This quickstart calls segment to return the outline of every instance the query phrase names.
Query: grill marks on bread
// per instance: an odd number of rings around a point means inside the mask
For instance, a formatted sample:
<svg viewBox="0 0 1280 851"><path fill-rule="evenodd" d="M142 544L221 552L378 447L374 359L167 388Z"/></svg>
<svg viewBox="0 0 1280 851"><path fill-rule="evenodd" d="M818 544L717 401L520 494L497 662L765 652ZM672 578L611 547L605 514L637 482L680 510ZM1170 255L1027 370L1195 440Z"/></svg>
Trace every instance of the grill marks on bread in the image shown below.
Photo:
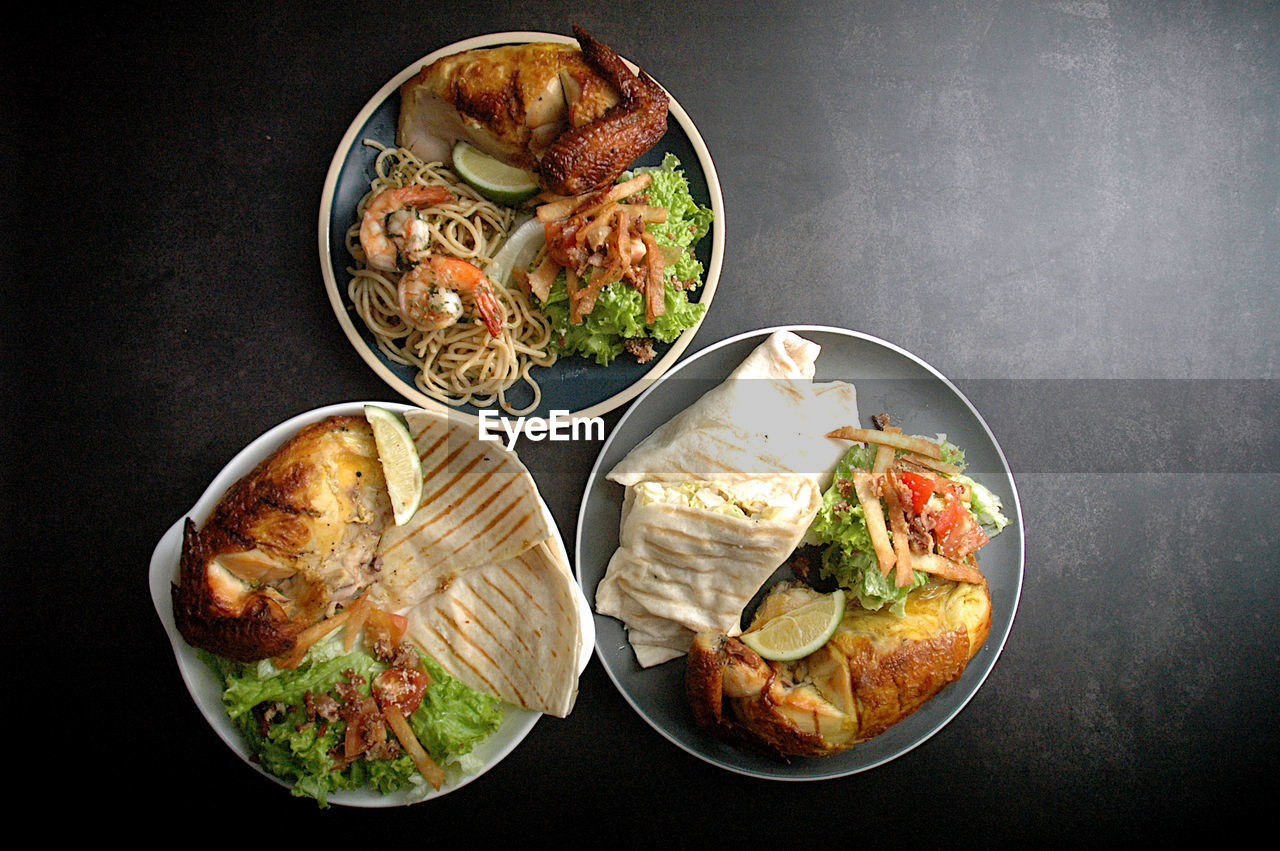
<svg viewBox="0 0 1280 851"><path fill-rule="evenodd" d="M575 699L580 635L577 606L566 566L558 562L546 547L535 547L506 562L473 567L451 574L415 608L409 634L453 675L471 687L495 695L516 705L561 716L568 714Z"/></svg>
<svg viewBox="0 0 1280 851"><path fill-rule="evenodd" d="M436 412L410 411L405 415L423 466L426 493L416 514L407 525L386 530L380 549L383 593L392 606L412 605L440 584L438 574L509 559L549 538L552 532L531 476L514 454L496 444L478 441L474 426Z"/></svg>

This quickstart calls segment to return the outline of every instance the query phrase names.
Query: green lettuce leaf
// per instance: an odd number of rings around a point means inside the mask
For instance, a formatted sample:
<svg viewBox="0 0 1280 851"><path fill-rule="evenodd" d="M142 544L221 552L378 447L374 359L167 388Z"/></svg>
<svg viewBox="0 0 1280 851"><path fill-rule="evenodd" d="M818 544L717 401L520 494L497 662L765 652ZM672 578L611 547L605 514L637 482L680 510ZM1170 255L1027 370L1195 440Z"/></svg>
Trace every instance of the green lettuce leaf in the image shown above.
<svg viewBox="0 0 1280 851"><path fill-rule="evenodd" d="M562 271L541 307L554 328L552 348L560 355L578 355L606 365L623 353L625 339L650 338L668 344L699 322L705 312L705 305L690 302L683 282L701 282L704 269L692 248L709 232L715 213L694 201L677 157L668 153L660 167L636 170L652 173L647 203L668 208L667 222L646 224L646 229L660 245L668 247L678 258L665 266L664 314L646 325L644 300L640 292L624 282L615 282L602 290L591 313L578 325L570 324L567 285Z"/></svg>
<svg viewBox="0 0 1280 851"><path fill-rule="evenodd" d="M236 663L208 654L201 654L224 681L223 701L226 711L265 771L291 784L293 795L314 798L323 809L328 806L328 796L339 790L371 789L386 795L424 782L407 754L388 760L358 760L339 771L329 753L344 741L346 722L315 723L306 718L305 695L330 692L338 681L347 681L349 672L361 681L356 688L368 695L370 682L385 666L359 647L347 653L336 635L313 647L296 670L279 669L268 661L251 664ZM408 719L426 750L443 767L456 763L499 727L503 718L503 704L495 698L473 691L451 676L431 658L420 655L432 680L419 707ZM278 714L266 725L255 708L272 706Z"/></svg>
<svg viewBox="0 0 1280 851"><path fill-rule="evenodd" d="M907 587L898 588L893 572L887 577L880 573L863 511L847 482L854 468L870 470L874 462L875 448L863 445L853 445L837 464L831 485L824 494L822 505L811 524L806 541L823 546L820 575L836 582L858 598L864 608L878 610L887 605L895 613L903 615L908 592L928 582L928 573L913 570L913 582ZM1010 521L1001 512L1000 497L962 473L951 477L972 487L971 510L990 535L997 534ZM965 456L963 450L946 440L945 435L937 435L942 460L964 470Z"/></svg>
<svg viewBox="0 0 1280 851"><path fill-rule="evenodd" d="M880 573L863 511L856 498L842 483L848 481L854 468L871 470L875 453L875 448L854 444L837 464L832 483L824 494L822 505L808 531L810 541L824 546L820 570L821 575L833 580L855 596L864 608L877 611L887 605L897 614L904 614L908 592L928 581L928 573L913 570L913 582L907 587L898 587L893 574L887 577Z"/></svg>

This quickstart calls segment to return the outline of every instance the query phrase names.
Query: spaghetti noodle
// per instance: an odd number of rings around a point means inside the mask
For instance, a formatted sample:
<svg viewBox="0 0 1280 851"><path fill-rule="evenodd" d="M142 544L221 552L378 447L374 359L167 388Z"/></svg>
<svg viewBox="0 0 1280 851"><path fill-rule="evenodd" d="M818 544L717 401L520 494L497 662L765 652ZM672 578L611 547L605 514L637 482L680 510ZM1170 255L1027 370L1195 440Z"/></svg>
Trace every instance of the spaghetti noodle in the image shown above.
<svg viewBox="0 0 1280 851"><path fill-rule="evenodd" d="M439 163L426 163L408 151L366 140L365 144L379 149L369 190L359 203L355 223L346 233L346 246L355 262L349 270L348 298L388 360L415 368L414 383L426 396L453 407L469 404L481 409L496 404L511 415L532 412L541 401L541 389L530 371L535 366L550 366L557 358L549 346L553 327L521 289L490 281L504 314L500 335L492 336L480 321L466 318L442 330L426 331L410 326L401 315L398 292L399 274L371 268L360 242L360 226L368 201L387 189L416 185L444 185L455 195L453 201L420 209L419 214L430 227L429 253L463 258L484 270L513 227L515 212L484 199ZM508 390L521 381L532 391L532 401L524 407L509 399Z"/></svg>

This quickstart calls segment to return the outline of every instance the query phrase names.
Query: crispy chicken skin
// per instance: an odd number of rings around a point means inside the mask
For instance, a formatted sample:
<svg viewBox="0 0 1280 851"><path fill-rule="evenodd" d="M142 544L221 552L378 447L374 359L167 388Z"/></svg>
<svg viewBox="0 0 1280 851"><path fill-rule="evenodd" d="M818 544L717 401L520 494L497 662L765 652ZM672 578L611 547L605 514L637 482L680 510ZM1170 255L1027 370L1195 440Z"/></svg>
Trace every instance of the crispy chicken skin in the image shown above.
<svg viewBox="0 0 1280 851"><path fill-rule="evenodd" d="M377 543L392 514L372 431L363 417L337 416L306 426L227 491L201 529L187 518L177 581L172 592L175 623L188 643L234 660L250 661L279 655L293 648L299 631L326 616L334 607L355 597L372 581Z"/></svg>
<svg viewBox="0 0 1280 851"><path fill-rule="evenodd" d="M397 136L399 144L425 160L448 162L454 141L463 140L510 164L533 172L546 148L567 130L596 120L618 102L618 92L588 64L582 52L570 44L530 43L473 50L441 57L400 86L401 102Z"/></svg>
<svg viewBox="0 0 1280 851"><path fill-rule="evenodd" d="M454 143L461 139L509 164L538 174L544 188L564 196L583 193L610 183L665 134L668 100L664 90L645 73L635 74L615 52L578 27L573 28L581 47L551 43L518 44L472 50L443 57L424 67L400 87L401 105L397 129L397 143L427 161L449 162Z"/></svg>
<svg viewBox="0 0 1280 851"><path fill-rule="evenodd" d="M580 194L612 182L637 158L656 144L665 133L667 124L668 98L660 86L645 72L633 73L616 53L581 28L574 26L574 32L588 61L620 94L620 101L597 120L569 131L557 138L541 157L539 171L544 186L554 192L566 195Z"/></svg>
<svg viewBox="0 0 1280 851"><path fill-rule="evenodd" d="M834 636L816 652L796 662L766 661L736 638L716 633L698 633L692 643L686 664L686 694L696 723L733 744L775 757L831 755L878 735L914 712L962 674L969 661L985 641L990 628L991 602L986 585L941 581L912 591L903 618L886 611L866 611L853 603ZM815 591L784 582L770 592L753 622L759 623L813 599Z"/></svg>

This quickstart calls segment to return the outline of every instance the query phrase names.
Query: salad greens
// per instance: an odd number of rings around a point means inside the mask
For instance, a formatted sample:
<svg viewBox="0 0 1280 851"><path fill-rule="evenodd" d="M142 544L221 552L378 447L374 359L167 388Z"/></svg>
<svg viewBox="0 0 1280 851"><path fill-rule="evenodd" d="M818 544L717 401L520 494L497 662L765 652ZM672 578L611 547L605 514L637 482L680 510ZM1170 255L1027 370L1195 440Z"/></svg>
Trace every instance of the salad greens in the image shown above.
<svg viewBox="0 0 1280 851"><path fill-rule="evenodd" d="M218 672L224 684L223 703L235 726L245 737L259 764L269 773L293 785L294 796L314 798L325 809L328 795L341 790L369 789L386 794L427 783L416 770L413 759L403 751L393 759L358 759L338 769L330 752L343 746L347 723L341 719L332 721L309 717L306 706L311 696L332 692L338 682L354 682L361 693L368 695L372 679L387 667L358 645L346 652L341 638L334 635L313 646L296 670L279 669L269 660L253 663L238 663L201 651L202 657ZM466 773L480 767L469 757L473 747L495 731L503 720L503 704L497 699L472 690L448 674L434 660L418 652L432 680L418 709L407 718L422 745L439 765Z"/></svg>
<svg viewBox="0 0 1280 851"><path fill-rule="evenodd" d="M667 207L668 215L665 223L647 223L646 229L673 259L668 261L665 268L665 312L651 324L645 324L645 307L642 293L621 280L602 289L591 312L578 325L569 322L569 300L565 276L562 271L541 306L554 328L552 347L559 355L582 355L604 366L623 353L625 339L649 337L664 343L670 343L699 321L705 312L706 305L690 302L680 282L700 282L704 269L692 249L708 232L715 215L712 210L697 203L693 198L677 157L669 152L659 167L641 168L618 178L623 181L638 172L651 172L653 181L646 190L649 205Z"/></svg>
<svg viewBox="0 0 1280 851"><path fill-rule="evenodd" d="M808 530L807 541L823 547L819 575L832 580L855 596L865 609L877 610L887 605L895 614L903 614L908 593L929 581L929 574L913 569L913 582L906 586L897 587L894 575L885 576L880 573L863 510L856 499L851 499L840 490L855 468L868 470L872 468L876 451L874 446L854 444L837 464L831 484L825 492L822 504ZM981 525L994 536L1009 523L998 496L963 473L951 477L972 487L971 509ZM942 460L963 470L965 463L963 450L939 436Z"/></svg>

